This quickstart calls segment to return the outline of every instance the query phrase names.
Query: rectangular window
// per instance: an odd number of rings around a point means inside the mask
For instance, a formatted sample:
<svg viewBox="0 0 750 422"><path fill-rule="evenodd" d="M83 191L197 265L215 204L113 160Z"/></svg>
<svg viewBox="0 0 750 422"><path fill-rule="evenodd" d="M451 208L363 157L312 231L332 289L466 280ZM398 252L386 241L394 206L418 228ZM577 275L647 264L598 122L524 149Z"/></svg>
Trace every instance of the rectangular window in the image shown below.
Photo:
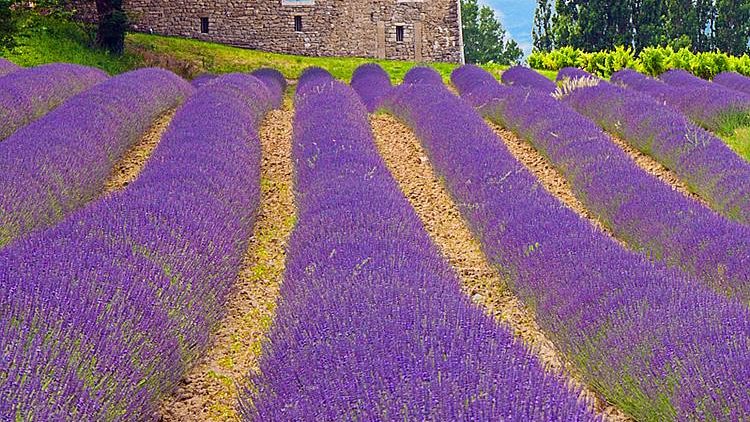
<svg viewBox="0 0 750 422"><path fill-rule="evenodd" d="M294 31L297 32L302 32L302 16L294 16Z"/></svg>
<svg viewBox="0 0 750 422"><path fill-rule="evenodd" d="M399 42L403 42L404 40L404 26L399 26L396 26L396 41Z"/></svg>
<svg viewBox="0 0 750 422"><path fill-rule="evenodd" d="M209 22L208 17L202 17L200 18L201 26L201 33L208 34L209 32Z"/></svg>

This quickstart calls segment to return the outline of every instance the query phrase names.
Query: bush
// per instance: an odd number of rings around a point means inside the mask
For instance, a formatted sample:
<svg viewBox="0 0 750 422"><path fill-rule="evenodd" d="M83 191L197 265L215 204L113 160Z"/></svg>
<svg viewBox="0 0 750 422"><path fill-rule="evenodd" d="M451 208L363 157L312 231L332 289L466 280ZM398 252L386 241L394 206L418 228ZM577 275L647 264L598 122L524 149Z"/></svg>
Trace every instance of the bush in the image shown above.
<svg viewBox="0 0 750 422"><path fill-rule="evenodd" d="M702 78L709 79L724 71L733 71L750 77L750 57L746 54L742 56L732 56L722 52L708 52L694 53L687 47L675 48L671 45L666 47L646 47L637 56L632 49L620 46L614 50L591 52L587 52L569 47L565 47L548 52L534 52L528 59L529 66L535 69L557 71L566 67L577 67L603 77L608 77L617 71L627 67L652 76L656 76L670 69L682 69Z"/></svg>

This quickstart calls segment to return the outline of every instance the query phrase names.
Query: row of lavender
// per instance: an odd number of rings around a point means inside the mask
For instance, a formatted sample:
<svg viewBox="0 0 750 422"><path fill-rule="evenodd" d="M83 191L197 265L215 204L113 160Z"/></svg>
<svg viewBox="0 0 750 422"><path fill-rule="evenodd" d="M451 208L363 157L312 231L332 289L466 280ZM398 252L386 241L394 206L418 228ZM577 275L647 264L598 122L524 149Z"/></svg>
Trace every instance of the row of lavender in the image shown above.
<svg viewBox="0 0 750 422"><path fill-rule="evenodd" d="M0 420L144 420L153 418L159 398L170 391L207 345L209 333L223 314L223 305L240 266L253 225L259 201L260 145L256 128L270 105L279 103L284 82L279 73L262 73L257 77L231 74L218 79L194 94L179 111L138 179L124 190L104 198L75 213L55 227L24 237L0 252ZM131 77L130 89L139 93L137 80L151 89L159 89L149 79Z"/></svg>
<svg viewBox="0 0 750 422"><path fill-rule="evenodd" d="M460 291L456 277L431 240L376 150L365 108L351 88L334 81L328 73L315 68L304 73L297 88L293 154L296 165L297 224L289 243L286 270L276 317L261 359L260 373L252 375L252 389L244 396L244 416L256 420L487 420L593 420L593 416L559 378L545 372L539 362L502 327L476 307ZM371 68L358 73L361 84L365 99L372 111L389 84L381 69ZM368 82L380 85L380 93L369 89Z"/></svg>
<svg viewBox="0 0 750 422"><path fill-rule="evenodd" d="M187 82L168 71L156 69L141 69L109 79L73 97L40 119L20 129L0 143L0 187L0 247L18 237L37 229L53 225L100 194L115 163L148 129L157 116L178 105L194 91Z"/></svg>
<svg viewBox="0 0 750 422"><path fill-rule="evenodd" d="M479 115L440 84L405 84L395 90L384 106L413 128L425 147L432 163L445 182L462 213L482 243L485 253L501 270L516 294L536 311L537 319L545 331L576 366L588 384L635 418L646 420L695 420L716 419L739 420L750 416L750 355L750 311L741 304L727 299L680 272L649 262L639 255L626 250L557 201L513 157Z"/></svg>
<svg viewBox="0 0 750 422"><path fill-rule="evenodd" d="M108 75L100 70L82 66L60 63L55 63L16 71L0 78L0 142L19 128L38 118L61 104L67 99L106 79Z"/></svg>
<svg viewBox="0 0 750 422"><path fill-rule="evenodd" d="M683 70L671 70L660 76L662 80L651 78L633 70L620 70L611 76L612 82L648 95L678 110L704 128L722 134L730 134L738 127L750 125L750 95L729 88L694 76Z"/></svg>
<svg viewBox="0 0 750 422"><path fill-rule="evenodd" d="M677 267L701 279L712 288L750 305L750 228L728 220L683 195L641 169L592 122L548 95L547 84L533 84L533 75L527 78L529 88L502 86L488 73L477 67L465 67L454 72L453 81L463 97L476 106L480 106L480 112L488 118L512 130L527 140L549 160L569 181L577 198L621 239L653 260L663 261L669 266ZM537 73L527 68L528 73Z"/></svg>
<svg viewBox="0 0 750 422"><path fill-rule="evenodd" d="M18 70L21 68L8 60L3 58L0 58L0 76L3 76L9 74Z"/></svg>
<svg viewBox="0 0 750 422"><path fill-rule="evenodd" d="M689 189L704 199L713 209L726 217L744 224L750 224L750 164L728 148L722 140L691 122L685 115L647 95L599 80L595 86L586 86L574 90L564 97L564 101L577 111L595 122L606 130L615 134L637 149L650 156L673 172L688 185ZM567 75L564 69L559 75L566 78L592 78L592 76L578 69Z"/></svg>

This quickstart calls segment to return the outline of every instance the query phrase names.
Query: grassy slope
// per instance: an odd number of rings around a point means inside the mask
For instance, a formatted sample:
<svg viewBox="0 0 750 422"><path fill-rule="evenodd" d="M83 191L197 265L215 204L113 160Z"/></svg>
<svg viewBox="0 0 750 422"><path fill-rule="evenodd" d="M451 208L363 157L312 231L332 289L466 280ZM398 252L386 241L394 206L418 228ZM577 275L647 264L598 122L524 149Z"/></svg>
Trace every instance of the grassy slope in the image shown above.
<svg viewBox="0 0 750 422"><path fill-rule="evenodd" d="M26 67L55 62L64 62L75 63L100 68L111 74L117 74L138 67L141 61L140 57L130 54L119 57L91 48L91 35L78 26L62 21L62 22L52 19L40 19L39 24L32 29L27 37L20 40L22 45L11 52L0 53L4 57L22 66Z"/></svg>
<svg viewBox="0 0 750 422"><path fill-rule="evenodd" d="M127 54L120 58L91 48L92 37L88 32L71 23L41 18L40 23L18 49L4 55L10 60L24 66L32 66L53 62L69 62L102 68L112 75L147 65L161 65L188 77L201 72L219 73L248 71L265 66L279 69L288 79L296 79L307 66L319 66L328 70L338 79L349 80L354 69L362 63L375 61L381 64L395 82L400 82L405 74L415 63L411 62L357 58L311 57L261 52L194 40L143 34L129 34L127 38ZM429 63L447 80L455 65L447 63ZM486 69L498 76L507 66L496 65L485 65ZM544 72L547 77L554 78L556 72ZM167 59L154 62L154 57Z"/></svg>

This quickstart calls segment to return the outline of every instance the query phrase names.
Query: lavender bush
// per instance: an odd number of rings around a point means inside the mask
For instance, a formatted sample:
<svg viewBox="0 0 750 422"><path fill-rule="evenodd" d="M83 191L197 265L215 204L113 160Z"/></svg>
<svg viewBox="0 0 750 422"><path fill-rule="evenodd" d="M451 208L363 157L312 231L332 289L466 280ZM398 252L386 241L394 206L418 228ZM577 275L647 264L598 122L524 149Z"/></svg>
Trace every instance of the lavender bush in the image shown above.
<svg viewBox="0 0 750 422"><path fill-rule="evenodd" d="M613 74L611 80L615 83L648 95L676 109L704 128L723 134L732 134L736 128L750 125L750 96L736 92L718 84L711 83L690 75L700 82L684 86L673 86L649 77L630 69L625 69Z"/></svg>
<svg viewBox="0 0 750 422"><path fill-rule="evenodd" d="M533 86L537 89L543 91L548 94L552 94L557 88L557 84L532 69L521 66L514 66L504 71L501 77L503 83L507 85L524 87Z"/></svg>
<svg viewBox="0 0 750 422"><path fill-rule="evenodd" d="M745 94L750 95L750 77L747 77L735 72L723 72L714 77L713 82L728 88Z"/></svg>
<svg viewBox="0 0 750 422"><path fill-rule="evenodd" d="M271 106L274 108L280 108L283 101L283 97L287 87L287 81L283 74L278 70L270 68L262 68L252 72L251 75L261 80L269 89L272 94L271 101Z"/></svg>
<svg viewBox="0 0 750 422"><path fill-rule="evenodd" d="M369 112L373 112L377 110L382 99L392 88L389 75L385 72L381 66L375 63L370 63L359 66L354 72L351 81L351 86L357 93Z"/></svg>
<svg viewBox="0 0 750 422"><path fill-rule="evenodd" d="M454 71L454 84L465 98L471 102L470 90L477 89L494 92L494 100L480 109L481 113L491 120L512 130L527 140L559 170L571 184L574 195L618 237L653 260L665 262L669 267L677 267L701 279L710 287L750 305L750 228L724 218L683 195L641 169L592 122L548 95L545 90L533 91L516 87L502 87L496 82L494 88L461 83L474 77L486 81L488 73L476 67L463 67Z"/></svg>
<svg viewBox="0 0 750 422"><path fill-rule="evenodd" d="M293 154L296 165L297 225L289 242L286 271L276 318L261 358L261 372L252 376L253 389L243 398L245 419L264 420L593 420L593 416L559 378L545 373L538 361L460 291L457 278L434 245L376 151L365 108L351 88L332 80L330 75L318 74L297 88Z"/></svg>
<svg viewBox="0 0 750 422"><path fill-rule="evenodd" d="M38 118L61 104L67 99L106 79L107 75L103 71L93 68L70 64L55 63L16 71L0 78L0 142L19 128Z"/></svg>
<svg viewBox="0 0 750 422"><path fill-rule="evenodd" d="M464 216L481 241L485 253L503 273L514 292L536 312L538 322L559 348L567 355L590 385L637 420L739 420L750 417L750 353L750 310L740 303L731 301L678 272L647 261L639 255L623 249L613 240L595 229L543 189L531 174L518 163L469 105L453 95L444 86L402 85L385 105L414 129Z"/></svg>
<svg viewBox="0 0 750 422"><path fill-rule="evenodd" d="M179 111L139 178L124 190L91 204L55 227L28 236L0 250L0 420L78 421L154 419L159 399L170 392L186 370L206 348L211 330L222 316L225 300L237 275L252 229L259 201L260 148L256 127L273 100L264 83L248 75L227 75L193 95Z"/></svg>
<svg viewBox="0 0 750 422"><path fill-rule="evenodd" d="M441 76L431 68L426 66L414 66L404 75L403 82L405 84L444 84Z"/></svg>
<svg viewBox="0 0 750 422"><path fill-rule="evenodd" d="M6 59L0 57L0 76L3 76L21 69L20 67Z"/></svg>
<svg viewBox="0 0 750 422"><path fill-rule="evenodd" d="M744 224L750 224L750 165L726 146L720 139L689 121L684 115L648 96L603 82L597 86L580 88L565 97L565 101L576 110L594 121L600 126L622 138L635 148L651 156L657 161L674 172L688 185L689 189L705 199L712 208L724 216Z"/></svg>
<svg viewBox="0 0 750 422"><path fill-rule="evenodd" d="M193 91L189 84L169 71L154 69L141 69L112 78L68 100L62 105L42 118L16 132L0 144L0 220L0 247L15 238L35 229L52 225L99 194L115 163L127 149L144 134L156 117L177 105Z"/></svg>
<svg viewBox="0 0 750 422"><path fill-rule="evenodd" d="M204 73L197 76L191 80L191 85L195 88L200 88L209 83L215 80L219 75L208 73Z"/></svg>

